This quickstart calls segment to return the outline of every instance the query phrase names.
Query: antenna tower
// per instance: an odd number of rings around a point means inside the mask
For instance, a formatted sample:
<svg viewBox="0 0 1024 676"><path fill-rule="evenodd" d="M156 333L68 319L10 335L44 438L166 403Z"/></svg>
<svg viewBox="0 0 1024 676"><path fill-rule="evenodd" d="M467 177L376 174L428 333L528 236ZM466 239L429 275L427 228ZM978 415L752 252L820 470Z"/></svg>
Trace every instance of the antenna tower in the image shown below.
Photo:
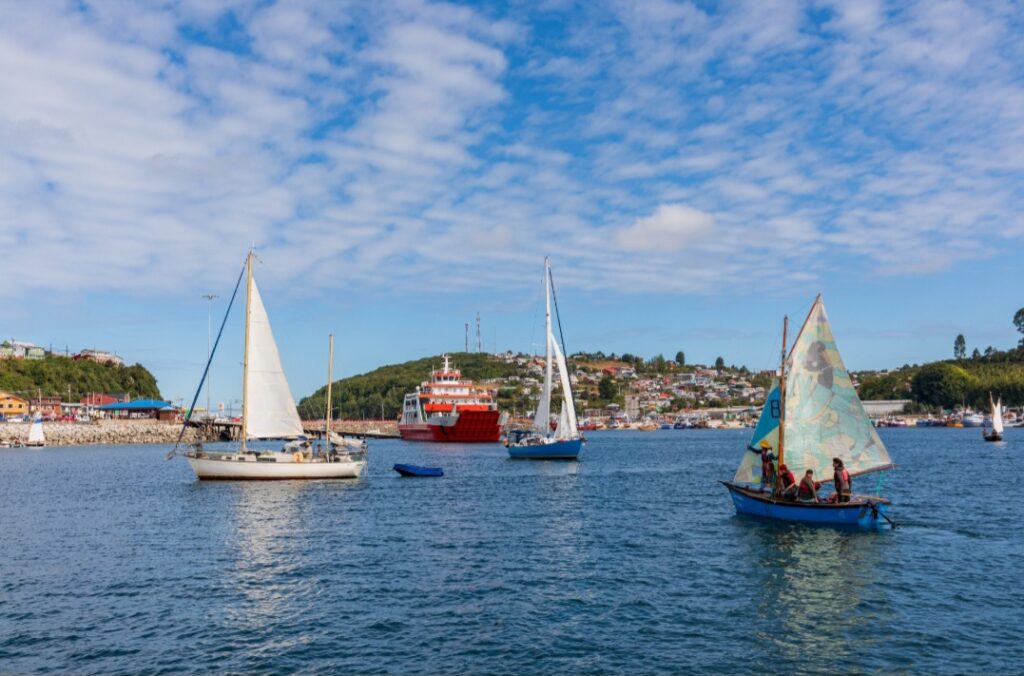
<svg viewBox="0 0 1024 676"><path fill-rule="evenodd" d="M476 348L478 353L482 352L481 328L480 319L480 314L478 311L476 314Z"/></svg>

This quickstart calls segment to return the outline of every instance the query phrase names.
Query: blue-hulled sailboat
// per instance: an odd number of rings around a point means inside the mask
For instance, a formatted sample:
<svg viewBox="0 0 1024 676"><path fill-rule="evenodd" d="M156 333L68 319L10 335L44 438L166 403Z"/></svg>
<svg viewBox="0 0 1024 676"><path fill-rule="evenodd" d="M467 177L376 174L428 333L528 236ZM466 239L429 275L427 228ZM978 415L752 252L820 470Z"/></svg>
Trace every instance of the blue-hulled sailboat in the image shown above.
<svg viewBox="0 0 1024 676"><path fill-rule="evenodd" d="M551 317L551 301L553 293L553 284L548 257L544 258L544 274L546 321L545 378L534 420L533 430L511 431L505 441L510 457L517 459L552 459L573 460L578 458L583 442L579 430L569 374L564 354L564 341L561 347L553 332ZM558 367L562 396L562 405L556 429L552 432L550 425L551 405L553 386L553 365ZM557 300L555 307L557 317ZM560 316L559 327L561 335Z"/></svg>
<svg viewBox="0 0 1024 676"><path fill-rule="evenodd" d="M831 480L832 458L839 458L853 478L894 468L888 453L867 416L837 349L822 299L818 295L790 352L786 354L786 325L784 321L782 359L779 382L769 395L750 444L755 449L764 441L778 452L774 467L785 464L799 481L807 469L813 469L815 478ZM745 450L745 456L731 482L722 482L728 490L738 513L772 520L867 528L895 525L888 516L890 501L883 497L854 493L849 502L805 502L778 496L776 486L766 486L762 478L760 456Z"/></svg>

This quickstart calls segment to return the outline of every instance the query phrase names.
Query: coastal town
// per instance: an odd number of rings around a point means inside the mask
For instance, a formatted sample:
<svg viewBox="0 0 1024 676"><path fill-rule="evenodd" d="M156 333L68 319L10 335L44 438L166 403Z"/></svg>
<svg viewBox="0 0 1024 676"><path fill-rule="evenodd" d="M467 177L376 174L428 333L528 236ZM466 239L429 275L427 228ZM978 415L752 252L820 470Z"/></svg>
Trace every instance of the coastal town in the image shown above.
<svg viewBox="0 0 1024 676"><path fill-rule="evenodd" d="M773 369L753 372L744 367L726 366L720 357L714 367L686 364L682 351L672 361L659 355L647 360L630 354L579 353L571 356L567 363L581 430L732 429L755 426L776 373ZM111 443L167 443L176 439L188 409L158 397L139 397L123 391L77 391L68 384L58 389L0 389L0 444L15 444L25 437L25 425L38 418L47 424L47 442L52 445ZM544 357L508 351L493 355L474 355L504 366L506 375L479 379L472 387L499 405L505 427L531 426L544 377ZM864 408L876 426L981 426L985 419L971 411L911 413L910 399L864 400ZM124 368L124 360L113 351L89 348L74 352L49 350L30 342L11 339L0 342L0 361L38 361L57 358ZM388 437L399 435L394 407L341 411L335 427L342 432ZM239 416L222 404L212 411L197 406L190 417L196 425L188 431L188 440L230 438ZM323 429L322 409L299 406L307 429ZM1009 408L1006 422L1012 426L1023 415ZM336 385L344 389L345 380Z"/></svg>

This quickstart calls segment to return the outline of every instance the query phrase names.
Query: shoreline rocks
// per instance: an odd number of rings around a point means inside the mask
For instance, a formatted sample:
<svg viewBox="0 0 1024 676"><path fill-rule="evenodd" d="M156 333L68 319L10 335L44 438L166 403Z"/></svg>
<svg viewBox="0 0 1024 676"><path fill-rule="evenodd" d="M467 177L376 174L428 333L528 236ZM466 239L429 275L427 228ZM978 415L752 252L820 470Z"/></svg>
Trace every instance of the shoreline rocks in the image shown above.
<svg viewBox="0 0 1024 676"><path fill-rule="evenodd" d="M44 422L44 433L47 446L167 444L172 444L176 442L181 431L181 422L164 422L148 419L129 420L98 420L85 423L59 422ZM337 421L331 425L335 432L353 434L371 434L385 436L398 436L397 423L393 421ZM0 442L19 446L27 441L31 423L11 423L1 422L0 427ZM218 441L219 428L189 427L182 438L183 443L192 443L198 441ZM315 428L315 422L308 425Z"/></svg>
<svg viewBox="0 0 1024 676"><path fill-rule="evenodd" d="M57 422L47 422L43 424L46 446L99 445L172 444L177 440L181 430L181 423L162 422L154 420L101 420L85 423ZM22 444L27 440L30 423L0 423L0 442L15 444ZM187 429L182 442L191 442L199 440L198 430Z"/></svg>

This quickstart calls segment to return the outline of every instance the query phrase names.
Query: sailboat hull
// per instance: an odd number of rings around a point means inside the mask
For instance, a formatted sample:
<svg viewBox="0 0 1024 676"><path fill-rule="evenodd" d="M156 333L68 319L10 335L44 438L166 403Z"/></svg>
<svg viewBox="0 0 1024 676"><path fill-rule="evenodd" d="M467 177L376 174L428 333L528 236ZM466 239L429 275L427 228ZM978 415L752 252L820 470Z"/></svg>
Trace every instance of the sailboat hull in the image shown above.
<svg viewBox="0 0 1024 676"><path fill-rule="evenodd" d="M272 462L264 461L224 459L213 457L188 457L186 458L199 480L308 480L357 478L362 475L366 464L365 460L345 460L334 462Z"/></svg>
<svg viewBox="0 0 1024 676"><path fill-rule="evenodd" d="M728 489L737 513L770 520L823 525L839 527L875 529L888 527L890 525L886 518L889 506L888 502L881 498L859 498L852 502L840 504L817 504L783 501L770 498L767 494L723 481L723 485Z"/></svg>
<svg viewBox="0 0 1024 676"><path fill-rule="evenodd" d="M983 437L985 441L990 442L998 442L1003 440L1002 434L997 432L992 432L990 433L983 433Z"/></svg>
<svg viewBox="0 0 1024 676"><path fill-rule="evenodd" d="M531 445L508 445L509 456L514 459L553 459L576 460L582 448L582 439L569 439Z"/></svg>

